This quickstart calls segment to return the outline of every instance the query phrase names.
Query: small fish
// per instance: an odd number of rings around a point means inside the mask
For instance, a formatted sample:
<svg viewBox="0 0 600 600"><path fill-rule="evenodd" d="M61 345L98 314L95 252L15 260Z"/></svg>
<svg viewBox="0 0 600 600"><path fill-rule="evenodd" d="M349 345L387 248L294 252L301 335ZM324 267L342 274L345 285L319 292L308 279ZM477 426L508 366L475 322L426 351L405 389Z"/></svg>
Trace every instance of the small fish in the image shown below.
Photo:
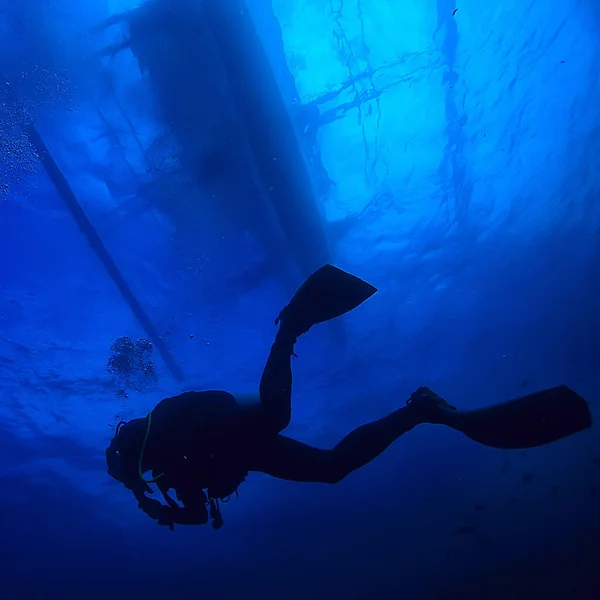
<svg viewBox="0 0 600 600"><path fill-rule="evenodd" d="M512 504L516 504L518 502L518 498L514 496L513 495L510 499L510 501Z"/></svg>
<svg viewBox="0 0 600 600"><path fill-rule="evenodd" d="M458 11L458 9L454 9L453 14L452 12L452 16L455 16Z"/></svg>
<svg viewBox="0 0 600 600"><path fill-rule="evenodd" d="M483 511L485 508L486 507L482 504L475 504L474 509L477 512Z"/></svg>
<svg viewBox="0 0 600 600"><path fill-rule="evenodd" d="M476 533L478 529L477 526L471 525L462 525L455 530L454 534L457 535L471 535Z"/></svg>
<svg viewBox="0 0 600 600"><path fill-rule="evenodd" d="M553 497L554 497L558 496L559 492L559 486L557 485L552 485L549 490L549 495Z"/></svg>
<svg viewBox="0 0 600 600"><path fill-rule="evenodd" d="M526 378L524 378L521 383L521 387L523 388L528 386L529 384L529 380Z"/></svg>
<svg viewBox="0 0 600 600"><path fill-rule="evenodd" d="M593 464L600 467L600 457L593 457L592 460Z"/></svg>
<svg viewBox="0 0 600 600"><path fill-rule="evenodd" d="M525 484L528 484L534 481L534 474L532 473L525 473L522 478L522 482Z"/></svg>
<svg viewBox="0 0 600 600"><path fill-rule="evenodd" d="M507 458L503 460L501 467L501 473L507 473L509 470L511 465L510 460L511 459Z"/></svg>
<svg viewBox="0 0 600 600"><path fill-rule="evenodd" d="M594 486L593 486L589 488L589 494L590 498L595 499L597 498L598 494L598 489Z"/></svg>
<svg viewBox="0 0 600 600"><path fill-rule="evenodd" d="M525 458L529 455L528 454L526 450L521 450L519 454L520 454L521 458Z"/></svg>

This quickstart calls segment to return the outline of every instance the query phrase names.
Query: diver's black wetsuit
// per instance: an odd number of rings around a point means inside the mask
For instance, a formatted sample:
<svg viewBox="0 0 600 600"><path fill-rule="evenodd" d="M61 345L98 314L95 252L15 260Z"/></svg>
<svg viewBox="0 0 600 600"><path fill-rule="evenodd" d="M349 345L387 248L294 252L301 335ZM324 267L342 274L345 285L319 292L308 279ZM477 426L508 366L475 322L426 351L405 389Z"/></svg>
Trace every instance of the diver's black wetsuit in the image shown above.
<svg viewBox="0 0 600 600"><path fill-rule="evenodd" d="M479 410L458 411L425 386L414 392L405 406L378 420L360 427L350 433L332 449L322 450L281 435L290 422L292 385L291 358L297 338L314 325L353 310L376 290L357 278L328 265L318 271L306 281L280 316L281 325L265 366L259 388L260 404L250 407L239 406L232 395L224 391L189 392L161 401L146 419L137 419L120 425L106 453L109 474L133 491L141 509L161 524L205 524L208 520L208 505L215 529L223 525L217 502L234 493L249 471L256 471L289 481L335 483L374 459L401 435L421 423L443 424L458 430L479 443L497 448L514 449L544 445L590 427L592 422L588 406L584 399L564 385ZM168 506L146 496L151 482L155 482L163 494ZM183 508L167 495L170 488L175 490ZM145 471L152 471L154 479L149 482L142 477Z"/></svg>
<svg viewBox="0 0 600 600"><path fill-rule="evenodd" d="M398 437L425 419L426 415L409 405L383 418L354 430L331 450L318 449L280 434L290 423L292 383L291 359L295 340L282 329L272 347L260 383L260 404L252 407L241 406L229 413L219 425L217 435L208 436L201 423L203 402L225 400L229 393L216 391L184 393L180 396L163 400L153 411L152 429L144 457L143 469L165 474L155 482L163 492L175 489L186 510L179 509L172 503L173 514L167 516L164 511L150 516L167 525L170 516L176 524L206 523L205 497L202 490L207 488L211 497L220 498L231 495L248 471L260 472L279 478L298 482L335 483L372 460L387 448ZM140 508L157 506L138 497ZM199 422L195 424L194 405L198 406Z"/></svg>

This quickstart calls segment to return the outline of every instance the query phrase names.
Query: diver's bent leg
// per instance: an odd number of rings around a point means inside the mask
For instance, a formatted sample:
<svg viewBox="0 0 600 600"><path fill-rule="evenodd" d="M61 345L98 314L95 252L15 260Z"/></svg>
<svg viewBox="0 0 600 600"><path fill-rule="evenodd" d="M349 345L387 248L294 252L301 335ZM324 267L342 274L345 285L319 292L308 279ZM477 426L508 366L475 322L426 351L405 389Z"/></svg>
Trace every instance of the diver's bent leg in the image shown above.
<svg viewBox="0 0 600 600"><path fill-rule="evenodd" d="M344 438L331 450L337 470L337 478L334 482L342 479L350 473L360 468L373 460L391 445L398 438L418 425L427 421L409 406L405 406L376 421L361 426L351 432Z"/></svg>
<svg viewBox="0 0 600 600"><path fill-rule="evenodd" d="M399 437L423 421L413 407L408 406L398 410L383 418L360 427L350 433L331 450L318 449L280 435L257 451L250 461L251 465L249 470L262 472L271 476L290 481L324 483L337 483L349 474L375 459Z"/></svg>
<svg viewBox="0 0 600 600"><path fill-rule="evenodd" d="M307 278L280 313L275 322L281 325L263 373L260 385L260 402L267 426L271 432L278 433L287 427L291 418L291 398L292 378L290 360L297 338L307 332L312 326L338 317L356 308L376 292L376 288L355 276L330 265L325 265Z"/></svg>
<svg viewBox="0 0 600 600"><path fill-rule="evenodd" d="M270 432L279 433L287 427L291 418L291 400L292 382L291 359L296 338L287 334L283 326L278 333L271 350L261 378L259 391L261 411Z"/></svg>

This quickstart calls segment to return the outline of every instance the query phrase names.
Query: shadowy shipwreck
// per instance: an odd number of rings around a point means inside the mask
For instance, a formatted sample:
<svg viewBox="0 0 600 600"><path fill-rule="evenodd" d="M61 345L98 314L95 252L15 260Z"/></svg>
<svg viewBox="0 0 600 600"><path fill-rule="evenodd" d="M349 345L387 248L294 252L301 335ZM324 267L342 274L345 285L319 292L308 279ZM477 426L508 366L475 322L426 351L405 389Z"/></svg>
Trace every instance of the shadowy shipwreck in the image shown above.
<svg viewBox="0 0 600 600"><path fill-rule="evenodd" d="M137 9L108 18L98 29L122 25L127 33L124 41L106 49L105 54L113 55L127 48L134 54L141 70L147 77L157 104L160 119L172 134L179 149L179 162L189 178L201 191L203 203L208 204L215 219L222 219L233 230L250 232L263 245L268 262L288 290L296 287L300 279L331 260L327 238L315 191L326 177L317 153L312 151L310 171L302 145L302 135L293 119L291 102L285 100L250 13L242 0L148 0ZM286 62L283 55L271 60ZM298 96L294 89L289 96Z"/></svg>

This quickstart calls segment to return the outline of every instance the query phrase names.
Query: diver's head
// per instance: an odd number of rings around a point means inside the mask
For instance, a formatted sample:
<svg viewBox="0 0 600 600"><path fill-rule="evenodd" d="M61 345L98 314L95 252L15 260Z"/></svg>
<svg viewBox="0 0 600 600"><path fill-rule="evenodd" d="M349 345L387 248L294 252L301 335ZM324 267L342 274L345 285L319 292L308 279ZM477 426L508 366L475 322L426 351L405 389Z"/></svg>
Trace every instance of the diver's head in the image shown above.
<svg viewBox="0 0 600 600"><path fill-rule="evenodd" d="M139 461L145 433L146 425L145 419L135 419L128 422L121 422L117 427L114 436L105 452L108 472L111 477L124 484L127 488L132 489L138 484L140 476L139 471Z"/></svg>

